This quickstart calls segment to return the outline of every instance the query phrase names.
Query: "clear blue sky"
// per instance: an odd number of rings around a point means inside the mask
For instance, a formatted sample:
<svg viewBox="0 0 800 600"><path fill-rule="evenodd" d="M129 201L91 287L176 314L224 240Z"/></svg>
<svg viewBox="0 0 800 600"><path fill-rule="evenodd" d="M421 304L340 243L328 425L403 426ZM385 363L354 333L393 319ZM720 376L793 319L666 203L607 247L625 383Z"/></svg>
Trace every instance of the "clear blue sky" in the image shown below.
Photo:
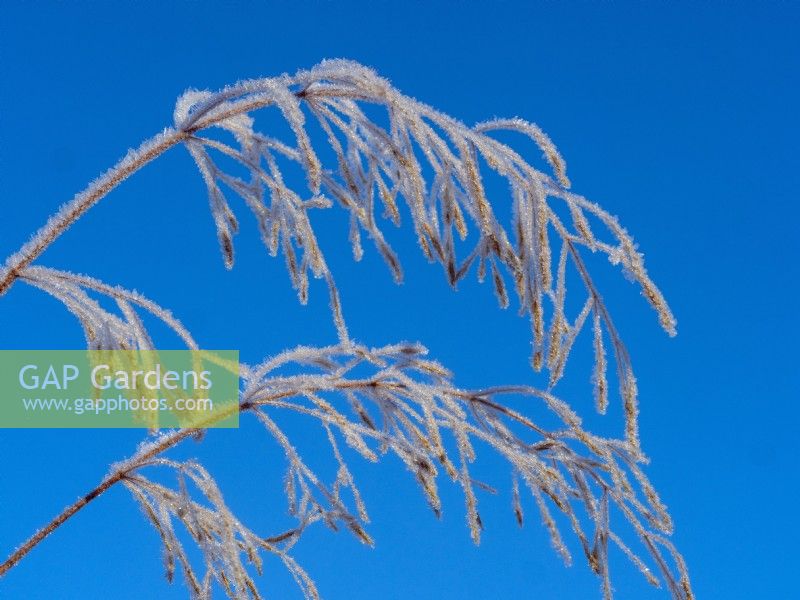
<svg viewBox="0 0 800 600"><path fill-rule="evenodd" d="M606 206L633 232L679 321L679 337L667 339L633 286L607 268L603 292L633 356L640 383L642 439L651 461L648 471L676 521L675 541L688 562L699 599L790 598L796 593L798 381L798 125L800 49L796 40L800 11L795 3L616 3L612 5L556 3L377 3L371 6L324 2L256 4L148 3L137 8L6 3L0 23L0 257L15 251L52 211L126 151L170 123L175 98L187 87L216 88L238 79L292 72L328 57L347 57L374 67L403 91L471 123L495 116L521 116L538 122L565 154L575 190ZM266 257L249 222L238 239L239 263L231 274L222 269L202 183L185 151L179 147L120 187L45 254L42 265L67 267L139 290L174 310L207 348L236 348L251 362L293 344L334 342L323 288L314 287L309 307L297 306L281 261ZM484 542L478 549L470 544L457 491L446 487L444 518L437 523L404 468L390 460L378 467L359 465L356 471L372 513L377 549L369 550L345 535L318 528L300 543L296 555L314 576L326 598L598 598L598 582L579 559L567 570L552 552L531 504L526 528L517 530L505 495L483 498ZM528 327L512 311L499 311L487 286L468 285L451 294L437 267L428 265L398 232L408 281L396 288L371 249L361 265L351 261L343 230L329 253L355 337L374 346L402 339L420 340L468 386L537 381L526 365ZM81 512L0 582L0 597L14 599L87 598L184 598L185 587L163 581L158 539L125 491L119 488ZM0 432L0 551L4 554L101 478L109 463L132 452L141 431L15 431ZM176 456L199 456L218 477L227 498L256 527L269 531L285 510L276 486L283 466L279 452L256 427L246 423L236 432L212 432L203 445L187 445ZM20 284L0 300L0 348L80 348L80 329L56 302ZM613 562L618 598L667 598L666 592L651 590L622 558ZM261 588L272 598L297 597L283 566L269 559ZM576 386L569 400L583 414L591 413L590 390ZM197 296L198 277L208 284ZM504 471L493 481L505 486Z"/></svg>

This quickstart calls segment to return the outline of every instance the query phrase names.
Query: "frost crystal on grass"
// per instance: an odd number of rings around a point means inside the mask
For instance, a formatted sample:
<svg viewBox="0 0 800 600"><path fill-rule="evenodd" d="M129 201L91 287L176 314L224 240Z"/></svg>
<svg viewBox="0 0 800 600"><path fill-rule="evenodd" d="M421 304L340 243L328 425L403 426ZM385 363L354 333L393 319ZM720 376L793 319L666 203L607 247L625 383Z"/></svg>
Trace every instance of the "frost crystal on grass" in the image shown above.
<svg viewBox="0 0 800 600"><path fill-rule="evenodd" d="M241 370L240 411L254 415L285 456L284 493L295 527L266 538L250 531L228 507L213 477L199 463L168 460L164 453L200 431L187 429L164 432L143 443L134 455L116 465L96 489L31 538L0 566L0 576L86 503L119 481L130 491L161 538L167 579L180 570L193 598L208 598L216 584L231 598L261 598L253 573L261 573L263 552L281 559L307 598L319 597L313 581L288 553L310 525L319 521L334 530L345 529L370 546L367 509L348 462L354 453L373 463L393 453L414 477L434 514L441 514L440 480L447 478L463 490L467 525L476 544L484 526L478 507L483 495L495 489L471 476L480 455L489 449L504 458L511 474L512 510L517 523L524 524L526 500L532 499L556 551L570 563L570 529L591 569L600 577L603 597L612 597L608 546L613 542L653 586L663 583L676 600L693 598L684 561L665 536L673 530L669 515L639 465L646 460L639 446L637 386L630 359L583 258L586 252L603 254L639 286L668 334L675 334L675 320L659 290L649 278L635 243L612 215L570 189L565 160L537 125L518 118L489 120L472 127L402 94L371 70L352 61L332 60L296 74L241 82L217 92L189 90L176 101L173 127L144 142L54 214L41 230L0 268L0 296L19 278L57 298L79 320L91 349L150 349L156 346L142 319L144 312L159 319L191 349L199 348L187 329L169 312L141 295L88 277L32 264L46 247L123 180L173 146L183 143L193 158L207 189L210 209L225 267L235 266L234 239L240 224L228 196L239 197L254 217L269 255L282 255L300 302L308 301L309 276L326 281L339 343L328 347L298 347ZM421 252L439 266L453 288L474 269L479 280L489 277L501 308L509 306L513 295L529 320L533 345L530 361L535 370L546 369L547 387L509 386L472 390L458 388L447 368L428 358L423 345L403 343L373 349L350 340L334 276L316 237L314 213L337 206L349 214L348 238L354 259L359 261L372 243L398 282L404 277L400 260L383 233L387 224L399 227L406 209ZM594 364L591 376L597 411L604 414L609 404L608 353L613 357L624 414L624 434L620 439L599 437L586 430L577 414L554 394L581 331L592 328ZM317 424L336 463L333 475L315 472L280 422L284 413L301 414ZM547 173L495 136L502 129L533 141L542 153ZM255 129L257 113L273 108L288 127L286 140ZM507 198L490 197L485 180L499 176L508 187ZM155 481L151 473L160 469L174 473L174 486ZM621 523L640 540L635 550L617 532ZM200 568L184 547L189 540L200 549ZM526 414L511 408L513 397L528 398ZM510 203L510 223L497 216L501 201ZM556 425L545 426L534 414L536 404ZM304 174L304 184L293 186L290 170ZM113 312L100 304L98 296L116 303ZM567 287L568 270L581 285Z"/></svg>

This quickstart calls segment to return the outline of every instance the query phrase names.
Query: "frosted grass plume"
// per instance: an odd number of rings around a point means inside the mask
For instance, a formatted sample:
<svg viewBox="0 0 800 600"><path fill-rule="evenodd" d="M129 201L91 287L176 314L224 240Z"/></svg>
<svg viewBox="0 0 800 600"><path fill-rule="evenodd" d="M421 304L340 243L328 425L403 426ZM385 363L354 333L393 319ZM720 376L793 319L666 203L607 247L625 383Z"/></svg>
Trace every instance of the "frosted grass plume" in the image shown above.
<svg viewBox="0 0 800 600"><path fill-rule="evenodd" d="M252 572L261 573L261 552L278 556L309 599L319 597L312 580L288 553L309 525L320 521L335 531L343 527L370 545L367 509L347 463L349 451L373 462L392 452L407 466L435 515L442 510L438 487L441 474L463 489L470 535L477 544L483 527L478 496L494 488L471 478L471 466L478 454L475 442L503 456L509 465L515 519L524 523L521 488L529 491L557 552L569 563L572 555L560 531L565 524L573 533L590 568L600 577L602 595L610 599L609 540L655 585L663 583L674 598L692 598L686 564L665 536L673 530L669 515L639 466L645 459L639 444L637 386L630 359L581 254L601 252L639 286L665 331L674 336L676 322L663 296L648 275L635 243L612 214L572 191L565 160L539 127L520 118L490 120L471 127L403 94L371 70L351 61L330 60L294 75L244 81L215 92L190 90L177 100L173 126L143 143L64 206L0 270L0 296L18 279L54 296L80 321L89 348L151 349L155 345L141 318L142 311L160 319L191 349L199 347L189 331L168 311L142 295L86 276L33 264L47 247L122 181L175 145L186 146L208 190L208 201L224 265L233 269L239 221L228 197L238 195L255 220L269 255L283 255L292 286L303 304L309 299L309 276L326 282L338 343L325 348L294 348L255 366L242 365L240 410L257 418L284 453L287 464L284 493L297 527L269 537L254 535L230 510L212 477L199 463L171 461L162 455L186 439L203 435L199 430L178 430L151 437L132 457L116 465L98 487L25 542L0 568L1 576L68 518L117 482L127 487L163 540L167 579L179 569L192 597L208 598L216 584L231 598L261 597ZM366 235L399 283L403 278L402 263L383 233L387 225L399 226L406 211L422 254L438 265L453 288L473 270L482 282L488 273L500 306L506 308L515 294L521 314L530 320L533 369L546 371L547 389L519 385L465 391L453 385L450 371L426 357L424 346L404 343L374 349L351 340L336 284L314 230L314 212L337 206L349 214L348 238L355 261L363 258ZM585 430L578 415L554 394L578 336L590 321L595 361L591 376L597 411L604 414L609 403L607 347L614 361L625 418L620 439L598 437ZM301 413L319 424L339 468L332 482L311 470L278 419L283 412ZM503 399L511 394L535 398L562 423L553 431L511 408ZM534 166L513 148L491 135L504 130L529 138L539 149L549 173ZM511 223L501 222L484 181L490 172L506 180ZM292 134L283 140L255 129L255 113L275 108ZM578 276L581 311L568 316L566 274L570 267ZM632 550L614 530L612 514L633 528L642 550ZM157 469L173 471L174 488L153 482L147 473ZM193 565L183 547L189 540L200 548L204 564ZM301 169L305 184L292 187L286 168ZM96 296L114 299L118 314L101 307ZM326 165L316 148L325 143L335 159ZM377 108L384 112L383 126L367 115ZM248 175L243 178L224 168L232 162ZM355 368L371 367L372 375L354 377ZM322 141L315 141L309 125L314 122Z"/></svg>

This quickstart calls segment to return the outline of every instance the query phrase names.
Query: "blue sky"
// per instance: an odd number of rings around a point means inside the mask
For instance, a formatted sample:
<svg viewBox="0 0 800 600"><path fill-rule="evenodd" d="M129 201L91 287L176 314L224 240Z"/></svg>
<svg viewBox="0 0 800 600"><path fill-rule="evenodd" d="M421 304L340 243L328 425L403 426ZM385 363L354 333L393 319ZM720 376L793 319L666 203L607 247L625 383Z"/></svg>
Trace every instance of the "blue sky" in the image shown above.
<svg viewBox="0 0 800 600"><path fill-rule="evenodd" d="M650 475L676 521L674 541L687 560L699 598L789 598L796 590L798 378L797 154L800 48L793 37L800 11L793 3L617 3L610 5L567 3L378 3L367 5L322 2L263 5L188 3L137 6L6 4L0 28L0 257L15 251L49 214L130 148L170 124L175 98L188 87L217 88L238 79L292 72L328 57L348 57L373 67L404 92L470 123L496 116L521 116L537 122L555 141L568 162L573 187L620 217L647 256L647 265L678 317L679 336L667 339L635 287L601 263L603 293L633 358L641 390L641 430ZM72 269L135 288L171 308L208 348L236 348L251 362L298 343L325 344L335 341L323 287L312 287L309 307L297 305L281 261L268 258L250 226L237 238L239 262L230 274L221 266L202 181L184 150L178 147L113 192L42 257L41 264ZM315 529L296 550L327 598L598 598L599 584L581 561L565 569L552 551L531 504L527 527L518 531L505 496L482 499L485 536L480 548L471 546L457 490L445 487L445 517L437 522L402 466L390 460L378 467L361 465L355 470L372 513L376 549L368 550L346 535ZM466 283L456 295L399 232L397 240L408 277L397 288L373 252L353 264L344 231L329 231L329 251L354 337L372 346L405 339L420 340L468 386L537 382L527 365L528 325L511 311L498 310L488 286ZM32 553L0 583L0 598L102 598L113 585L116 598L184 598L185 587L162 580L157 536L121 488L93 503ZM110 463L132 452L141 431L3 431L0 438L3 465L0 480L0 551L5 553L100 479ZM200 457L218 477L227 500L255 525L267 528L284 509L278 489L282 457L255 426L245 422L237 432L212 432L202 445L186 445L176 457ZM58 303L18 284L0 300L0 348L78 348L82 342L80 330ZM667 598L667 593L648 588L620 556L612 565L618 598ZM298 597L280 564L269 560L261 588L272 598ZM614 418L591 418L591 390L576 385L563 393L599 429Z"/></svg>

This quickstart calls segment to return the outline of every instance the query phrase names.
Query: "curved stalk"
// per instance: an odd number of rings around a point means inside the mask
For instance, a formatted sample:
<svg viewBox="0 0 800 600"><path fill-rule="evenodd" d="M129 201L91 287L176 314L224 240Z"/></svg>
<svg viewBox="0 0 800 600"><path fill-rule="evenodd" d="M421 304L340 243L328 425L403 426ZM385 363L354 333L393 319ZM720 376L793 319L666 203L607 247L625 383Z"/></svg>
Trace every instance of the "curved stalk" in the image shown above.
<svg viewBox="0 0 800 600"><path fill-rule="evenodd" d="M7 292L22 270L37 258L63 233L89 209L104 197L124 180L172 147L186 139L189 133L169 128L144 142L136 149L130 152L113 167L78 194L55 214L47 222L19 251L9 257L0 273L0 296Z"/></svg>
<svg viewBox="0 0 800 600"><path fill-rule="evenodd" d="M155 443L147 445L132 457L119 463L117 467L94 488L66 508L45 526L37 531L13 552L0 566L0 577L2 577L26 556L29 552L70 518L92 501L152 459L177 445L184 440L198 433L199 428L184 428L165 435ZM246 399L237 407L240 412L246 412L271 401L279 400L292 395L292 392L280 392L254 402ZM228 417L230 411L223 411L201 425L207 427ZM344 388L353 387L353 382L345 382L340 386Z"/></svg>
<svg viewBox="0 0 800 600"><path fill-rule="evenodd" d="M131 472L144 462L173 447L183 440L197 432L195 429L182 429L174 432L163 439L157 444L148 448L143 452L134 456L121 467L110 474L98 485L65 509L44 527L36 532L9 556L0 566L0 578L4 575L32 550L36 546L79 511L110 488L124 479Z"/></svg>

